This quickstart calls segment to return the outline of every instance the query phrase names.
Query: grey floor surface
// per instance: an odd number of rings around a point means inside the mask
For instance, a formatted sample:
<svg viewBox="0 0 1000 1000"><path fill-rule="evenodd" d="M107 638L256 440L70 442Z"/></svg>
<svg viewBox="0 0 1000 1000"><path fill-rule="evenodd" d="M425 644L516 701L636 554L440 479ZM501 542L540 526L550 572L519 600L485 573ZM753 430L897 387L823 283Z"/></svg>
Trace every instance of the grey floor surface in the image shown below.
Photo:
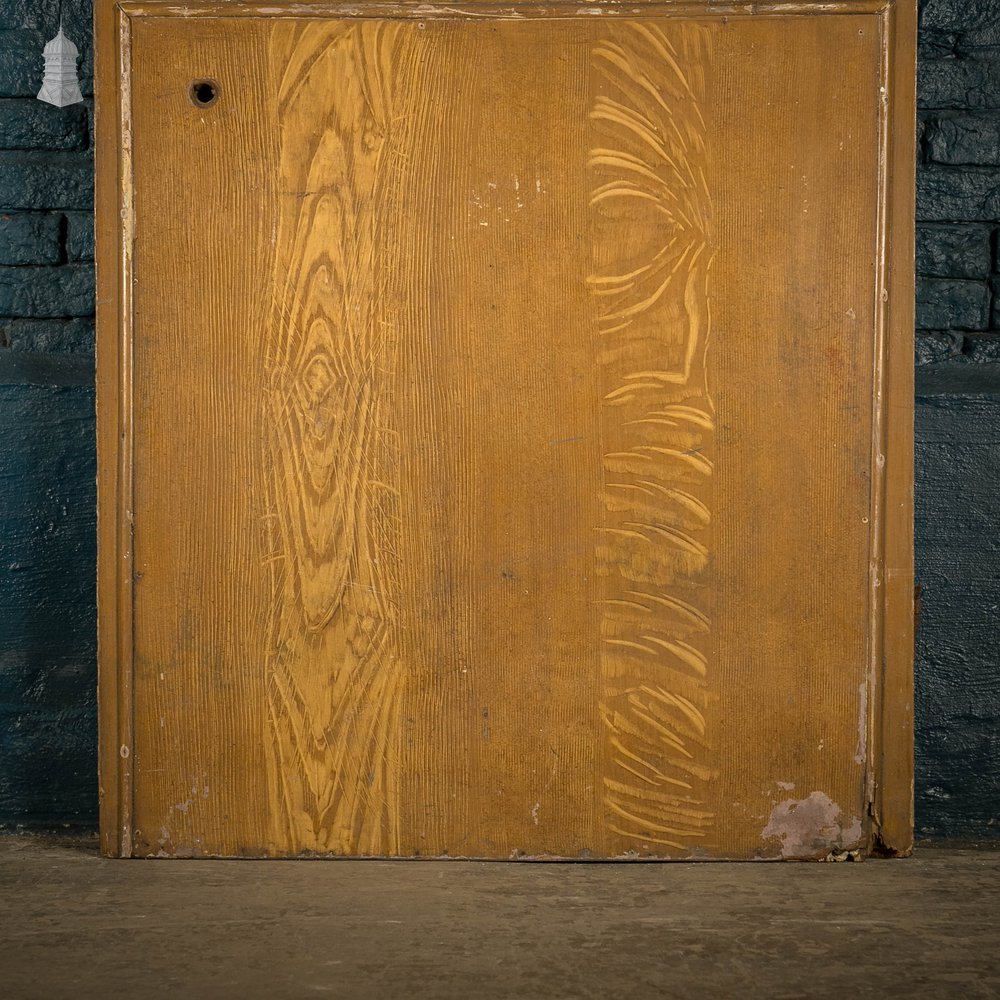
<svg viewBox="0 0 1000 1000"><path fill-rule="evenodd" d="M243 1000L330 997L358 1000L500 998L633 1000L707 998L1000 997L1000 852L924 849L908 860L834 864L573 864L305 861L301 862L117 861L99 858L93 842L20 837L0 837L0 996L6 1000L191 998Z"/></svg>

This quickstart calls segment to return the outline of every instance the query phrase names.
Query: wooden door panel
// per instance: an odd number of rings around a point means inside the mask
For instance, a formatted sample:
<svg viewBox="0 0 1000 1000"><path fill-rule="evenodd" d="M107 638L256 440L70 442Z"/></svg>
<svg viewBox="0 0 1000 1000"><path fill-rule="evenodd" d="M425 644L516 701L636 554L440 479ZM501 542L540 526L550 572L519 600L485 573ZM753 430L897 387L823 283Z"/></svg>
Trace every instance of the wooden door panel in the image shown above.
<svg viewBox="0 0 1000 1000"><path fill-rule="evenodd" d="M718 13L691 4L646 5L631 17L551 9L292 8L125 6L117 21L108 9L103 59L125 65L116 120L103 119L102 150L121 180L103 199L102 262L113 262L102 315L102 634L105 843L110 851L145 856L804 857L871 848L883 833L875 786L883 765L884 684L895 683L894 719L905 718L905 655L885 656L884 622L905 633L907 457L905 383L888 364L909 365L906 306L889 315L887 257L890 205L887 164L903 163L899 202L906 210L911 11L904 5L846 4ZM208 80L216 96L201 106L191 85ZM905 774L905 737L888 754ZM105 79L101 106L114 108L115 83ZM886 537L893 548L892 585L886 591ZM886 402L898 408L890 443Z"/></svg>

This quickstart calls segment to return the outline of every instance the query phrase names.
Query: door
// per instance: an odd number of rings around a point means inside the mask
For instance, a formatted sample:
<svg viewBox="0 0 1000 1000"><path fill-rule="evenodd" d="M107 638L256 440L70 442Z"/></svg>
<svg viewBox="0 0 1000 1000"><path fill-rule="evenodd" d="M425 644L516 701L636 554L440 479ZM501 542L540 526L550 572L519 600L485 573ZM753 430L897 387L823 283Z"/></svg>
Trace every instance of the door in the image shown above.
<svg viewBox="0 0 1000 1000"><path fill-rule="evenodd" d="M101 588L104 835L107 851L135 855L639 858L801 858L909 848L910 491L913 9L910 3L742 4L649 3L633 8L347 5L106 5L101 18Z"/></svg>

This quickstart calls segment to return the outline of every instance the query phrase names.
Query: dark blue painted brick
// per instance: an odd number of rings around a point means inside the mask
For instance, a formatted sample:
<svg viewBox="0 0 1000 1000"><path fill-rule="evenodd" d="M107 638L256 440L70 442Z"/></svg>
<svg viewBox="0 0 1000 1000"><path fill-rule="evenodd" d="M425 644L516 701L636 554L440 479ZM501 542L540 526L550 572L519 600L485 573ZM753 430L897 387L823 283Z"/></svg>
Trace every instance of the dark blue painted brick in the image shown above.
<svg viewBox="0 0 1000 1000"><path fill-rule="evenodd" d="M990 296L988 285L984 282L948 279L924 278L917 282L916 309L916 324L918 329L931 330L958 330L981 331L988 329Z"/></svg>
<svg viewBox="0 0 1000 1000"><path fill-rule="evenodd" d="M59 0L5 0L0 6L0 28L31 28L55 31L59 23Z"/></svg>
<svg viewBox="0 0 1000 1000"><path fill-rule="evenodd" d="M41 32L30 30L5 31L0 29L0 97L35 97L41 85L43 68L42 49L45 39Z"/></svg>
<svg viewBox="0 0 1000 1000"><path fill-rule="evenodd" d="M92 265L80 263L53 267L32 267L0 268L0 316L17 317L64 317L93 315L94 309L94 270Z"/></svg>
<svg viewBox="0 0 1000 1000"><path fill-rule="evenodd" d="M925 131L929 160L937 163L959 165L978 165L993 166L1000 165L1000 112L979 112L932 119L927 122Z"/></svg>
<svg viewBox="0 0 1000 1000"><path fill-rule="evenodd" d="M38 32L42 37L42 41L34 46L35 60L39 70L41 66L42 44L56 34L61 21L65 34L78 48L81 58L81 76L89 71L92 49L92 0L1 0L0 5L0 29L28 29Z"/></svg>
<svg viewBox="0 0 1000 1000"><path fill-rule="evenodd" d="M991 271L992 259L991 237L992 231L988 226L980 225L923 224L917 227L916 238L916 268L918 274L930 277L976 278L985 279Z"/></svg>
<svg viewBox="0 0 1000 1000"><path fill-rule="evenodd" d="M60 263L61 255L61 215L52 213L0 213L0 265L35 265Z"/></svg>
<svg viewBox="0 0 1000 1000"><path fill-rule="evenodd" d="M0 28L34 28L46 33L46 38L54 35L62 22L66 34L79 46L81 39L89 41L91 32L93 0L4 0L0 7Z"/></svg>
<svg viewBox="0 0 1000 1000"><path fill-rule="evenodd" d="M919 26L921 34L958 34L972 30L991 27L1000 17L1000 0L923 0L920 6Z"/></svg>
<svg viewBox="0 0 1000 1000"><path fill-rule="evenodd" d="M964 338L961 333L934 331L917 331L915 338L915 361L918 366L935 364L953 359L961 356L964 344Z"/></svg>
<svg viewBox="0 0 1000 1000"><path fill-rule="evenodd" d="M94 229L93 218L90 213L67 213L68 226L67 237L67 248L69 259L76 261L89 261L94 259Z"/></svg>
<svg viewBox="0 0 1000 1000"><path fill-rule="evenodd" d="M1000 61L991 59L959 58L927 58L918 63L918 102L920 107L928 109L1000 109Z"/></svg>
<svg viewBox="0 0 1000 1000"><path fill-rule="evenodd" d="M82 103L61 108L30 98L11 99L0 100L0 148L11 150L73 150L85 148L88 140L87 110Z"/></svg>
<svg viewBox="0 0 1000 1000"><path fill-rule="evenodd" d="M60 20L60 6L64 32L79 49L78 74L84 95L92 94L92 20L91 3L66 0L60 5L56 0L1 0L0 5L0 96L35 96L41 86L44 44L57 33Z"/></svg>
<svg viewBox="0 0 1000 1000"><path fill-rule="evenodd" d="M93 390L75 371L85 360L38 364L34 373L10 372L0 358L0 410L4 415L4 432L0 437L0 593L4 627L0 628L0 823L39 825L69 822L93 824L96 813L96 665L94 572L95 558L95 480Z"/></svg>
<svg viewBox="0 0 1000 1000"><path fill-rule="evenodd" d="M92 316L67 319L28 319L22 318L0 319L0 346L15 352L34 353L73 353L92 354L94 350L95 326Z"/></svg>
<svg viewBox="0 0 1000 1000"><path fill-rule="evenodd" d="M960 169L955 167L931 166L917 171L917 217L919 221L991 221L1000 219L1000 172L982 167Z"/></svg>
<svg viewBox="0 0 1000 1000"><path fill-rule="evenodd" d="M968 54L985 58L995 58L1000 48L1000 20L996 20L991 24L968 31L963 32L956 37L955 46L956 51L961 54Z"/></svg>
<svg viewBox="0 0 1000 1000"><path fill-rule="evenodd" d="M918 60L943 58L953 56L955 52L956 36L947 34L938 34L930 32L923 32L918 38Z"/></svg>
<svg viewBox="0 0 1000 1000"><path fill-rule="evenodd" d="M1000 605L1000 490L1000 395L918 397L916 413L916 544L917 581L923 586L921 622L916 649L916 798L918 831L935 836L998 837L997 804L1000 800L1000 675L996 661L997 609Z"/></svg>
<svg viewBox="0 0 1000 1000"><path fill-rule="evenodd" d="M1000 337L988 335L981 336L971 336L966 339L965 353L971 363L982 364L1000 364Z"/></svg>
<svg viewBox="0 0 1000 1000"><path fill-rule="evenodd" d="M55 156L34 152L0 152L0 209L91 209L93 204L93 174L91 157L87 154L67 154Z"/></svg>

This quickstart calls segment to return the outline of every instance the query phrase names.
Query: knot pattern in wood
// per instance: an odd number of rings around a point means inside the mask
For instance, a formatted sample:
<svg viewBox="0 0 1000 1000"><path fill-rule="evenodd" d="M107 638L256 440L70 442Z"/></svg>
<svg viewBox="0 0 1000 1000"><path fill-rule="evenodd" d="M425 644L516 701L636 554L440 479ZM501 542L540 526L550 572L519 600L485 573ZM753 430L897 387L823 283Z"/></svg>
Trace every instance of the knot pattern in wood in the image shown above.
<svg viewBox="0 0 1000 1000"><path fill-rule="evenodd" d="M261 422L269 437L262 479L270 484L269 541L270 580L268 709L272 732L270 763L275 844L294 843L318 852L390 854L399 852L396 726L405 673L399 652L399 447L392 406L398 318L389 284L398 270L399 241L390 232L400 214L396 205L412 116L407 106L421 93L400 23L365 21L332 25L315 20L272 32L270 66L277 71L279 197L287 203L277 223L273 305L263 346L264 369L271 374Z"/></svg>

